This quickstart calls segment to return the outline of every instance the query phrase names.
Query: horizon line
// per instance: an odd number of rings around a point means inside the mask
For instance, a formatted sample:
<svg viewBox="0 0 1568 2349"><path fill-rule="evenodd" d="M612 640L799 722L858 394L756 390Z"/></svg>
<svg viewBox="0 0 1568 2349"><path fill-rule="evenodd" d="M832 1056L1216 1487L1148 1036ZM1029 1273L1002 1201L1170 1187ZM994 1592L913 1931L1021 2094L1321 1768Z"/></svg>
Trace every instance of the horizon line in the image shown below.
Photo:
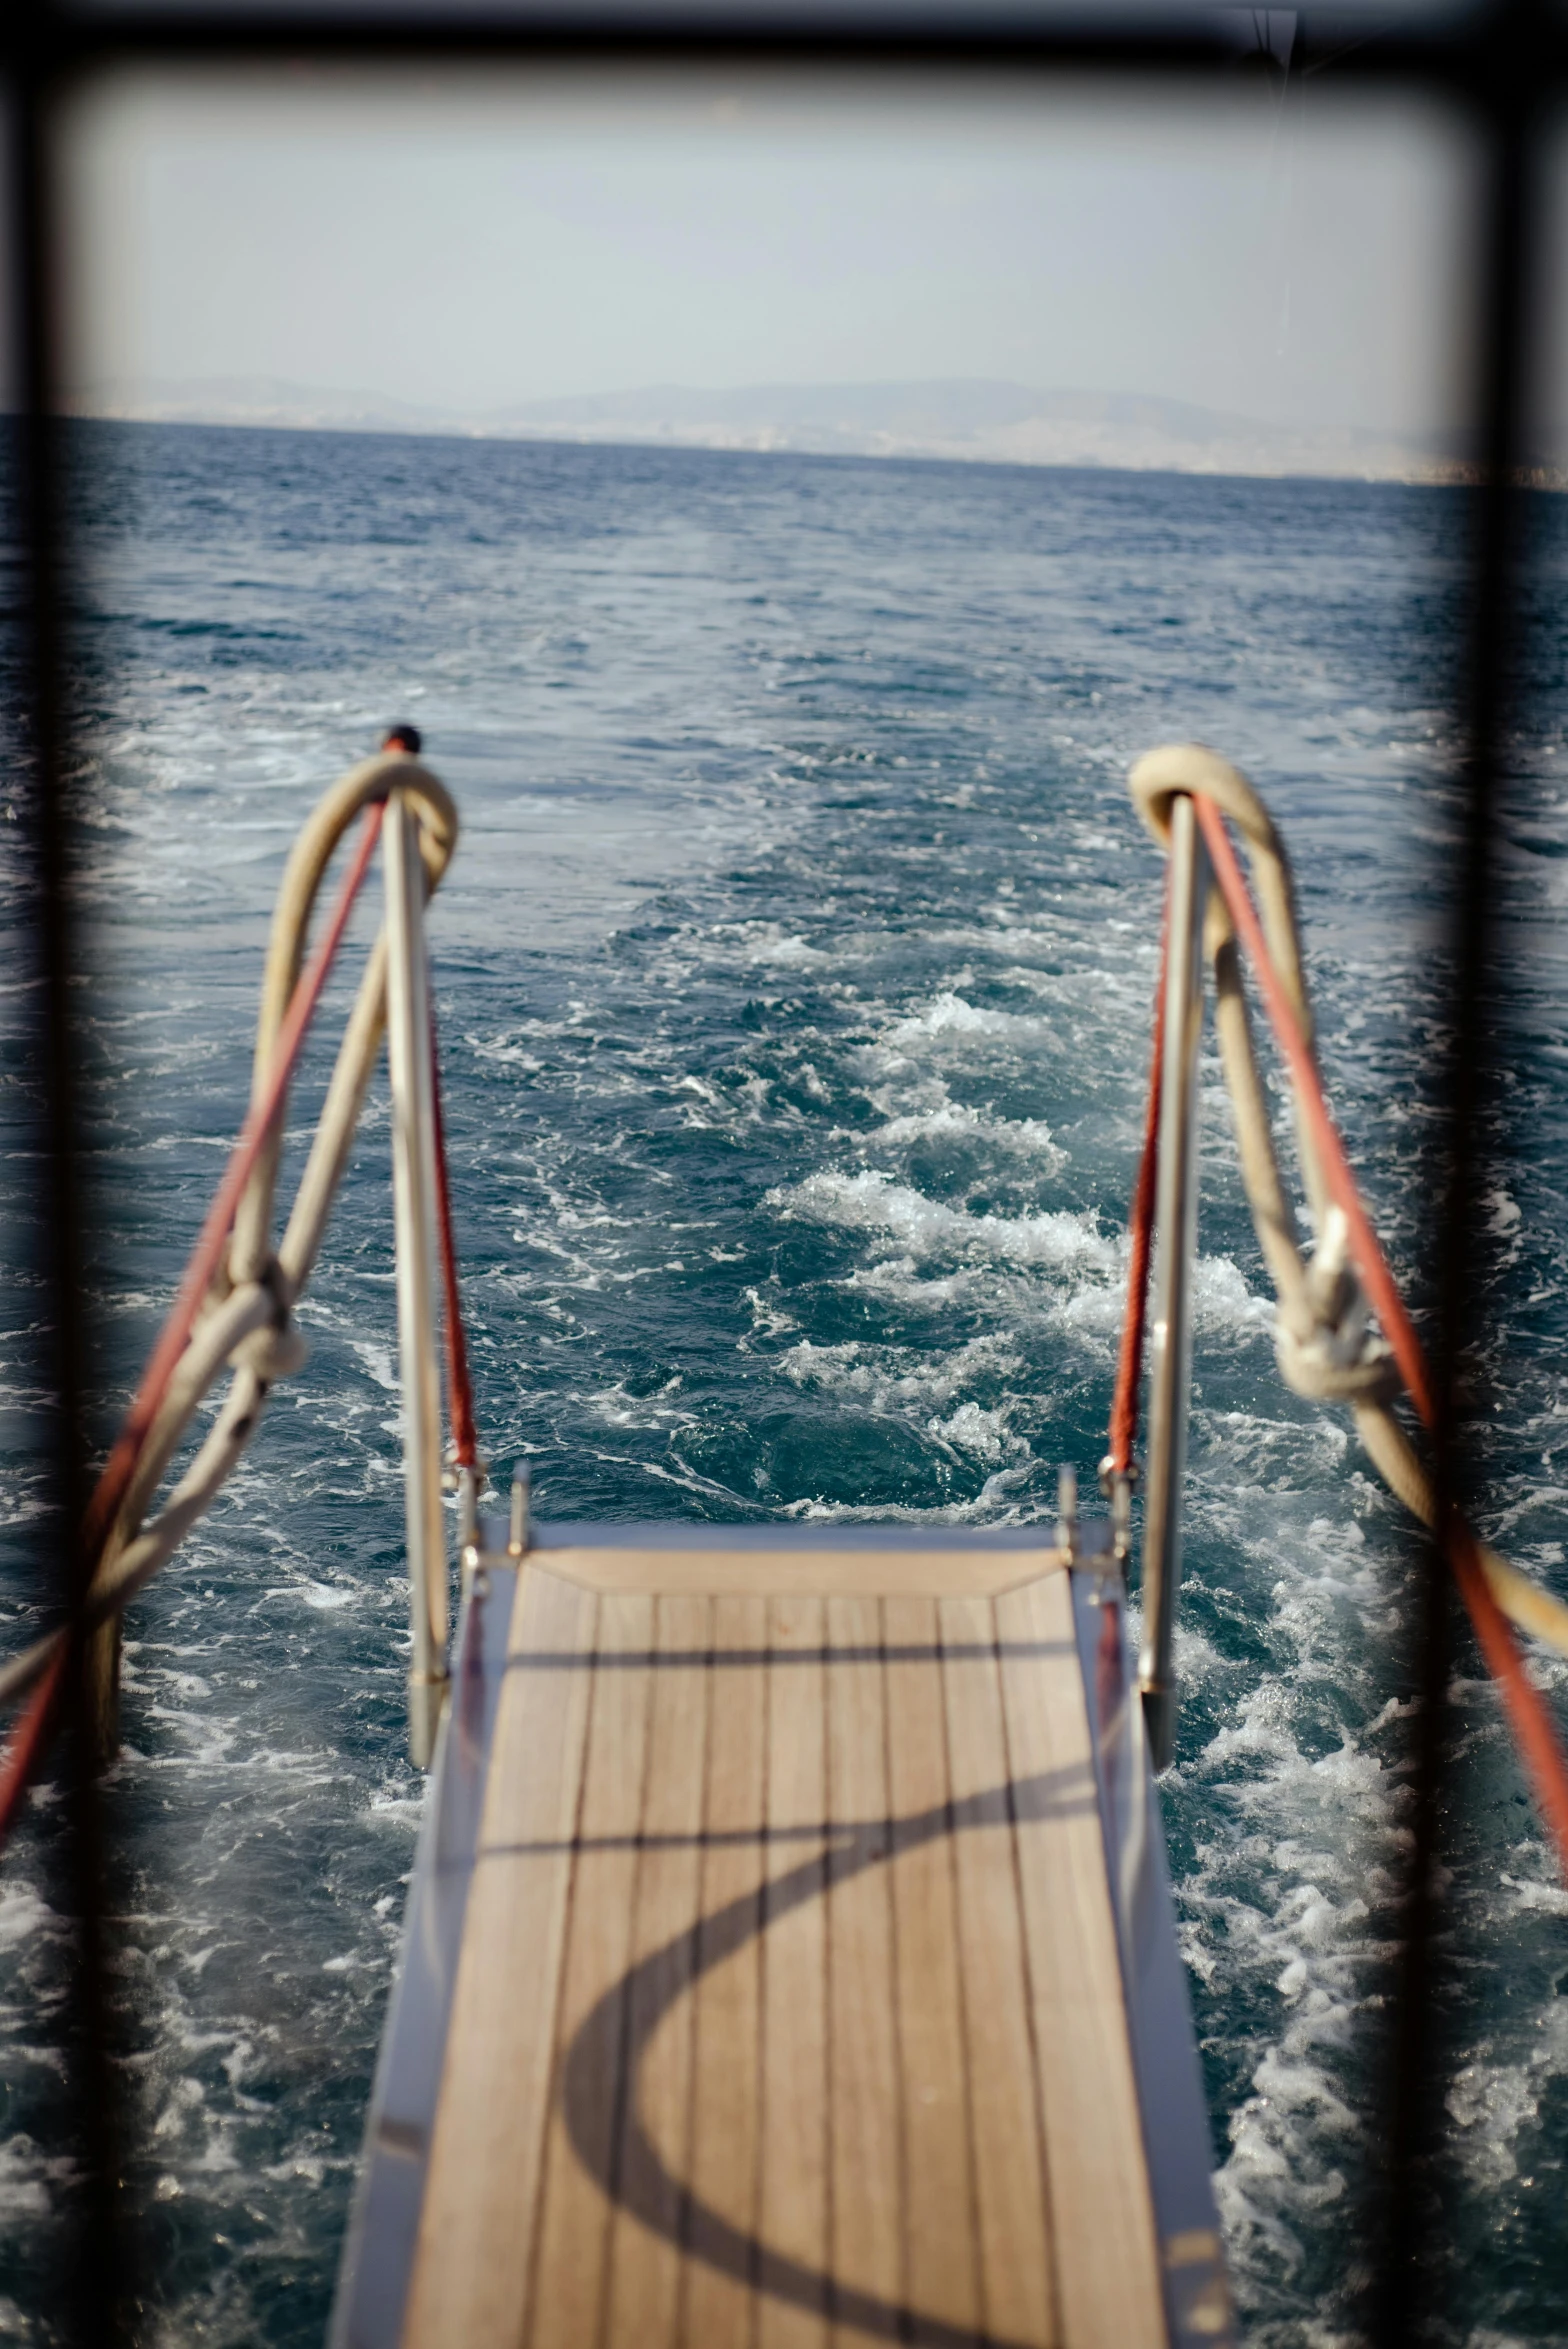
<svg viewBox="0 0 1568 2349"><path fill-rule="evenodd" d="M1207 480L1338 483L1384 488L1459 489L1480 486L1485 468L1467 457L1422 456L1406 468L1276 466L1121 459L1097 455L1025 456L976 448L867 447L817 448L739 439L716 440L689 433L588 432L518 426L502 431L454 420L417 427L388 421L253 415L139 415L106 413L82 407L79 395L70 395L71 404L58 412L61 421L144 429L318 434L370 439L455 440L501 446L660 453L698 456L786 458L835 463L928 464L1028 472L1065 472ZM1558 493L1568 490L1568 468L1544 461L1519 467L1516 477L1520 486ZM6 401L0 414L14 419L22 410ZM1259 427L1294 435L1300 427Z"/></svg>

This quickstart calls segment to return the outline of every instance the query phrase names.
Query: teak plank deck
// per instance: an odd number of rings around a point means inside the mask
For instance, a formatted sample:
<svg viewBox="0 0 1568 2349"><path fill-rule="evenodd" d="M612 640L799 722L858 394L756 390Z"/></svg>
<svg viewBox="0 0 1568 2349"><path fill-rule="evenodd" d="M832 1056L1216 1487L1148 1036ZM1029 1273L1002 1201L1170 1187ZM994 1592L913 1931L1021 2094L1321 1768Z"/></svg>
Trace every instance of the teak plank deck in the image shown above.
<svg viewBox="0 0 1568 2349"><path fill-rule="evenodd" d="M1124 2012L1107 1988L1120 1980L1117 1941L1107 1886L1105 1849L1094 1803L1084 1798L1085 1701L1078 1661L1061 1632L1064 1609L1059 1587L1040 1581L996 1601L995 1615L1020 1864L1020 1906L1028 1958L1045 2153L1055 2240L1064 2243L1141 2243L1147 2223L1147 2185L1142 2167L1127 2154L1140 2125ZM1157 2338L1159 2279L1140 2259L1114 2257L1060 2260L1058 2267L1061 2338L1071 2344ZM1055 2048L1072 2048L1074 2061L1052 2060Z"/></svg>
<svg viewBox="0 0 1568 2349"><path fill-rule="evenodd" d="M765 1807L767 1863L761 1925L762 2005L761 2176L758 2349L823 2349L826 2333L829 2200L827 1987L825 1703L825 1601L808 1597L774 1597L769 1604L765 1697L768 1723Z"/></svg>
<svg viewBox="0 0 1568 2349"><path fill-rule="evenodd" d="M568 1904L572 1885L592 1672L574 1666L593 1657L596 1602L590 1594L554 1576L527 1574L520 1579L503 1701L460 1962L411 2286L406 2336L411 2342L516 2342L522 2335L540 2200ZM474 2192L475 2180L488 2181L489 2195ZM527 1674L514 1670L519 1656L529 1660Z"/></svg>
<svg viewBox="0 0 1568 2349"><path fill-rule="evenodd" d="M757 1594L712 1600L713 1681L710 1696L707 1793L695 2013L695 2064L691 2177L694 2218L686 2273L685 2336L689 2341L752 2343L756 2322L750 2246L756 2239L761 2181L761 1904L767 1845L754 1832L766 1796L767 1720L752 1668L727 1661L766 1652L767 1601Z"/></svg>
<svg viewBox="0 0 1568 2349"><path fill-rule="evenodd" d="M827 1600L828 1656L826 1671L828 1878L833 1957L828 1979L830 2100L828 2113L832 2275L841 2295L858 2293L884 2305L898 2303L903 2295L902 2084L896 2013L886 1987L894 1980L892 1903L886 1859L888 1800L885 1674L878 1655L882 1642L879 1604L873 1599L840 1597ZM834 2349L860 2337L834 2310Z"/></svg>
<svg viewBox="0 0 1568 2349"><path fill-rule="evenodd" d="M404 2349L642 2349L842 2349L907 2340L935 2349L1137 2349L1167 2341L1155 2226L1067 1574L1022 1550L976 1585L952 1557L886 1549L839 1584L744 1550L689 1554L552 1550L520 1572L402 2335Z"/></svg>
<svg viewBox="0 0 1568 2349"><path fill-rule="evenodd" d="M902 2080L902 2163L907 2304L916 2315L915 2338L922 2343L974 2338L980 2317L971 2123L952 1842L947 1830L950 1802L935 1601L900 1597L882 1604L887 1648L889 1795L899 1848L890 1869L894 1909L895 1966L892 1999L899 2032Z"/></svg>
<svg viewBox="0 0 1568 2349"><path fill-rule="evenodd" d="M558 2088L550 2109L539 2250L533 2281L531 2339L538 2349L576 2349L599 2338L611 2207L596 2179L609 2170L615 2152L616 2086L622 2067L625 1997L600 1998L604 1983L622 1983L630 1959L638 1865L637 1838L626 1833L626 1820L636 1816L645 1779L654 1672L634 1667L654 1646L654 1601L644 1594L599 1601L596 1654L606 1668L595 1669L557 2032L559 2044L579 2049L579 2066L591 2083L587 2162L579 2158L568 2133Z"/></svg>

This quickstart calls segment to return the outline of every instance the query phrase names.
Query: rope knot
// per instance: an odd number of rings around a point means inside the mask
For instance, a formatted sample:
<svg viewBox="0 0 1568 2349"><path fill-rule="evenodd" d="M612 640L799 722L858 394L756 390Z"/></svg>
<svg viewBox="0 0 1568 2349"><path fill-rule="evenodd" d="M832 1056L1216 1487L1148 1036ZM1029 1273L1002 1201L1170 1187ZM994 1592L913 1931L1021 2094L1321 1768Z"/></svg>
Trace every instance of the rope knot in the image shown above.
<svg viewBox="0 0 1568 2349"><path fill-rule="evenodd" d="M273 1308L269 1322L241 1339L227 1358L232 1366L248 1368L265 1386L300 1370L308 1358L309 1345L292 1318L289 1284L276 1255L270 1256L254 1287L268 1293Z"/></svg>
<svg viewBox="0 0 1568 2349"><path fill-rule="evenodd" d="M1276 1326L1276 1357L1281 1374L1295 1392L1314 1401L1387 1402L1400 1390L1401 1382L1391 1349L1369 1329L1369 1304L1348 1258L1349 1224L1338 1204L1325 1208L1319 1240L1299 1291L1281 1313Z"/></svg>

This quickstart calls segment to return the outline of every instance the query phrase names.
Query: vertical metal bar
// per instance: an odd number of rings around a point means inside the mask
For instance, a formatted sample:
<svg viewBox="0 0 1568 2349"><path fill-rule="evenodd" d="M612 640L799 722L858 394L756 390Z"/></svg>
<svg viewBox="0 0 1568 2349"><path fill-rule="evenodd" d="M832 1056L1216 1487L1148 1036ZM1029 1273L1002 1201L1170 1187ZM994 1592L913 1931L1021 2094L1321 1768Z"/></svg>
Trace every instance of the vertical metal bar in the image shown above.
<svg viewBox="0 0 1568 2349"><path fill-rule="evenodd" d="M56 11L42 3L31 11L10 56L8 224L17 372L16 487L23 576L22 657L28 704L27 732L18 748L19 868L29 927L30 1060L36 1101L28 1154L35 1179L26 1209L46 1297L38 1343L37 1384L47 1398L39 1444L46 1511L34 1528L37 1555L59 1582L47 1596L68 1611L84 1593L86 1565L78 1535L86 1496L86 1365L81 1188L83 1153L72 986L81 964L73 904L74 840L65 782L69 725L65 621L67 569L64 429L58 420L59 282ZM85 1722L84 1649L74 1650L66 1688L61 1805L45 1835L71 1925L67 1995L60 2017L75 2185L67 2205L58 2302L67 2333L96 2349L127 2338L127 2309L133 2302L122 2180L125 2170L119 2073L111 2060L103 1811Z"/></svg>
<svg viewBox="0 0 1568 2349"><path fill-rule="evenodd" d="M392 791L384 834L388 937L388 1029L391 1078L397 1295L404 1421L406 1527L413 1642L409 1687L410 1742L416 1766L429 1767L447 1683L448 1582L442 1500L440 1389L436 1345L435 1173L428 974L424 929L425 881L414 809L400 791Z"/></svg>
<svg viewBox="0 0 1568 2349"><path fill-rule="evenodd" d="M1209 865L1190 798L1178 797L1171 809L1169 926L1166 944L1166 1011L1156 1207L1151 1397L1142 1567L1143 1637L1138 1676L1153 1767L1168 1767L1174 1743L1176 1695L1173 1648L1181 1559L1181 1490L1185 1467L1191 1360L1191 1289L1196 1240L1197 1060L1203 1020L1202 926L1210 885Z"/></svg>
<svg viewBox="0 0 1568 2349"><path fill-rule="evenodd" d="M1536 258L1542 243L1537 64L1554 30L1540 0L1517 0L1492 12L1477 90L1484 123L1485 204L1475 305L1482 475L1470 512L1468 659L1456 696L1465 745L1464 796L1447 882L1451 913L1446 1044L1433 1095L1447 1112L1433 1142L1425 1186L1434 1204L1429 1271L1436 1302L1434 1474L1440 1530L1455 1509L1473 1504L1461 1415L1485 1407L1473 1383L1483 1334L1476 1242L1483 1124L1496 1095L1496 828L1502 812L1507 741L1518 722L1515 664L1524 559L1524 494L1518 485L1536 317ZM1383 2250L1371 2309L1380 2349L1413 2349L1443 2323L1446 2270L1430 2251L1446 2234L1439 2160L1447 2136L1446 2097L1451 2058L1442 2023L1447 1961L1441 1894L1453 1744L1449 1696L1456 1636L1455 1599L1440 1532L1429 1548L1412 1624L1417 1696L1411 1751L1412 1802L1385 2125L1386 2188L1374 2223Z"/></svg>

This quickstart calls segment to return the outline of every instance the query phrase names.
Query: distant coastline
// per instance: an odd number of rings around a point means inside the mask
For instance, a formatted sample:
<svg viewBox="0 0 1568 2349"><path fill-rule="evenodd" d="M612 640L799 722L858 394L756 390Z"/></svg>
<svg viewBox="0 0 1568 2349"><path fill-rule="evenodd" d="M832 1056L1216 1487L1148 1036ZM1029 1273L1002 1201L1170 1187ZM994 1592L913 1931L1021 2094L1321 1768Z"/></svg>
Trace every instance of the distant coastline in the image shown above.
<svg viewBox="0 0 1568 2349"><path fill-rule="evenodd" d="M760 386L720 391L671 386L532 402L473 414L414 405L367 392L328 389L268 378L215 378L188 382L121 382L88 387L68 402L72 414L106 420L421 434L432 436L902 458L1266 478L1302 477L1442 485L1465 485L1479 478L1476 463L1455 447L1365 431L1298 429L1155 397L1076 390L1043 391L1011 383L969 379L864 385ZM1568 489L1568 468L1534 461L1521 476L1532 488Z"/></svg>

